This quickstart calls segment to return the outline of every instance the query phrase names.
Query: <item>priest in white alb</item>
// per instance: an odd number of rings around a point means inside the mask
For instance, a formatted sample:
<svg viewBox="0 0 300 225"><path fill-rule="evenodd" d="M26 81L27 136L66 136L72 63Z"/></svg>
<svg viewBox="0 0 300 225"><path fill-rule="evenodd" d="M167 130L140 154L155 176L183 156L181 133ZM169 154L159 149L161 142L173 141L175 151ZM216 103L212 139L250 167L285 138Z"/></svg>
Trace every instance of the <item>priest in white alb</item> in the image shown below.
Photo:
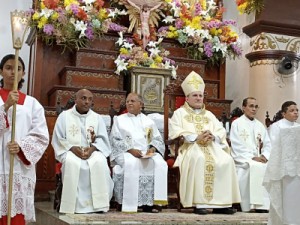
<svg viewBox="0 0 300 225"><path fill-rule="evenodd" d="M272 124L269 129L269 133L272 145L272 151L270 156L263 183L270 195L270 203L271 201L268 225L293 225L300 224L300 218L299 207L300 197L299 193L300 187L300 133L300 124L296 122L299 116L297 104L292 101L287 101L282 104L281 111L284 118Z"/></svg>
<svg viewBox="0 0 300 225"><path fill-rule="evenodd" d="M232 149L231 154L235 162L238 176L241 195L241 209L246 212L253 211L264 213L268 212L270 204L268 194L262 183L271 150L271 143L265 126L259 121L255 117L258 107L256 99L252 97L248 97L243 100L242 107L244 114L233 122L231 126L230 135L231 145Z"/></svg>
<svg viewBox="0 0 300 225"><path fill-rule="evenodd" d="M62 165L62 181L63 185L60 209L60 213L81 213L104 212L108 211L113 189L113 182L110 175L110 170L108 166L107 159L111 152L106 126L101 116L90 109L93 101L93 95L89 90L81 89L76 94L75 105L70 109L62 112L59 116L56 122L53 134L52 145L54 149L56 158Z"/></svg>
<svg viewBox="0 0 300 225"><path fill-rule="evenodd" d="M163 158L165 147L161 136L154 122L140 111L143 105L143 100L141 96L135 93L130 93L126 99L126 106L128 113L115 117L110 136L112 149L111 162L113 167L114 191L114 196L122 211L128 213L137 212L139 206L143 206L143 211L156 213L160 211L160 206L167 204L167 164Z"/></svg>
<svg viewBox="0 0 300 225"><path fill-rule="evenodd" d="M240 203L240 195L234 162L229 153L229 147L226 140L226 131L218 119L210 111L206 110L203 102L205 85L201 76L193 71L186 77L181 86L186 97L186 101L184 105L175 111L170 121L169 133L169 137L173 139L183 135L185 140L183 145L179 149L179 153L174 166L179 166L180 172L180 185L179 189L181 202L184 207L194 207L194 214L208 214L207 208L213 208L213 213L233 214L237 211L231 207L233 203Z"/></svg>

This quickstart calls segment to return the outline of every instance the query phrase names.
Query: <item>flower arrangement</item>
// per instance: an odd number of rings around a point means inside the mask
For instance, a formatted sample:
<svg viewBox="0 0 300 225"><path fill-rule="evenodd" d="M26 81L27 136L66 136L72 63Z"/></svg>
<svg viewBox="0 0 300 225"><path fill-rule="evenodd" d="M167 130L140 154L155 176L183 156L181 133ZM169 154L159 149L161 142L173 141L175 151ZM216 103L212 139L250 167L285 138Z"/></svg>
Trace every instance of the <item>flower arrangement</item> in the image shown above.
<svg viewBox="0 0 300 225"><path fill-rule="evenodd" d="M158 31L158 36L176 39L185 47L187 47L189 56L195 59L201 59L206 60L210 65L222 63L226 57L230 57L234 58L241 55L241 50L237 34L232 28L237 24L232 20L221 20L224 8L217 7L214 0L197 0L193 2L186 0L165 0L168 4L169 10L166 11L171 13L167 14L163 21L166 25L159 28Z"/></svg>
<svg viewBox="0 0 300 225"><path fill-rule="evenodd" d="M117 24L113 23L113 19L118 15L127 13L124 11L120 11L117 9L111 10L113 9L104 8L104 0L39 0L39 9L33 10L31 11L32 15L31 26L37 30L37 35L41 37L47 44L51 45L55 42L59 45L72 49L76 48L77 49L81 47L86 47L88 42L98 37L109 30L124 31L126 28Z"/></svg>
<svg viewBox="0 0 300 225"><path fill-rule="evenodd" d="M119 48L119 55L115 62L117 68L116 73L118 74L123 73L129 70L135 66L155 68L168 69L172 69L172 77L176 80L176 71L175 62L167 57L170 53L161 47L160 45L164 38L161 38L157 41L150 41L145 49L141 46L135 44L133 38L124 38L122 32L119 32L119 38L116 43Z"/></svg>
<svg viewBox="0 0 300 225"><path fill-rule="evenodd" d="M264 0L235 0L237 5L237 8L240 14L245 14L243 13L249 14L253 12L257 12L260 13L264 6Z"/></svg>

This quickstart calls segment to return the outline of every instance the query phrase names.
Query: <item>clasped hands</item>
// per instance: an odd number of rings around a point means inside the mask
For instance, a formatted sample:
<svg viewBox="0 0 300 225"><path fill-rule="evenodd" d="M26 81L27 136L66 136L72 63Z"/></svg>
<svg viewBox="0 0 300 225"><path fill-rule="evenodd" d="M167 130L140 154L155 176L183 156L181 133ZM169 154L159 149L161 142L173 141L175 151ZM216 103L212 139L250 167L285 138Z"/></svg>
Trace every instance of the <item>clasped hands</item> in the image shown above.
<svg viewBox="0 0 300 225"><path fill-rule="evenodd" d="M74 146L69 150L71 151L78 157L84 160L90 159L89 158L96 149L94 146L90 147L82 147L78 146Z"/></svg>
<svg viewBox="0 0 300 225"><path fill-rule="evenodd" d="M203 131L201 134L198 135L197 139L196 139L198 144L205 146L206 146L211 142L215 140L215 138L213 134L208 130Z"/></svg>
<svg viewBox="0 0 300 225"><path fill-rule="evenodd" d="M268 160L266 159L264 155L262 155L258 157L253 157L252 160L263 163L267 163Z"/></svg>
<svg viewBox="0 0 300 225"><path fill-rule="evenodd" d="M135 149L131 149L126 152L133 154L131 155L135 156L133 157L140 158L144 156L141 150ZM156 149L152 147L148 149L146 153L146 155L153 154L156 150Z"/></svg>

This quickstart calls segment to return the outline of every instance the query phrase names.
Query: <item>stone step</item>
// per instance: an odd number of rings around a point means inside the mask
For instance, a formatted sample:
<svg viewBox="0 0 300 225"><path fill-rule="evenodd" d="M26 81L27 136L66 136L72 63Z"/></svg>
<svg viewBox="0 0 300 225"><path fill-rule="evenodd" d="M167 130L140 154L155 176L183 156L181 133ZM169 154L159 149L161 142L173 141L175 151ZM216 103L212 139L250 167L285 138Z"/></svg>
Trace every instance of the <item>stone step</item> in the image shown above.
<svg viewBox="0 0 300 225"><path fill-rule="evenodd" d="M94 89L90 88L89 90L94 94L94 99L93 110L98 113L101 114L109 114L109 111L111 107L111 103L113 103L113 105L120 105L122 101L123 102L125 101L126 95L126 91L110 90L104 90ZM59 102L61 106L65 106L69 99L74 98L76 92L82 88L74 87L69 87L58 85L56 85L48 92L49 106L56 106L58 102Z"/></svg>
<svg viewBox="0 0 300 225"><path fill-rule="evenodd" d="M73 87L102 90L100 89L113 90L123 90L123 76L118 75L114 73L115 72L111 70L99 69L93 69L77 67L66 66L59 74L61 81L61 85L64 85L68 87Z"/></svg>

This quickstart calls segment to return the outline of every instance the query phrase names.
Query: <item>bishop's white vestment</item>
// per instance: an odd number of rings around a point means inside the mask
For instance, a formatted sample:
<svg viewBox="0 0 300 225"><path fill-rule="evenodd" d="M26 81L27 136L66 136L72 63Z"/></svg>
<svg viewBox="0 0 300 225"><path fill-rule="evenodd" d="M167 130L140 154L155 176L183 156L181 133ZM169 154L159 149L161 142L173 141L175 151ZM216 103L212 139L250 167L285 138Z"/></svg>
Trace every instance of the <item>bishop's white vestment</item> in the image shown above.
<svg viewBox="0 0 300 225"><path fill-rule="evenodd" d="M234 162L232 158L228 152L229 148L226 139L226 132L220 122L211 112L204 109L198 111L194 110L186 103L182 107L176 110L170 120L169 137L173 139L183 135L186 140L183 145L179 148L179 154L175 162L174 166L179 166L180 172L180 199L183 207L197 206L197 208L218 208L229 207L234 203L240 202L240 196L237 177ZM196 140L197 136L205 130L210 130L216 140L206 145L198 144ZM193 137L194 141L189 138Z"/></svg>
<svg viewBox="0 0 300 225"><path fill-rule="evenodd" d="M231 154L236 164L237 173L239 180L239 184L241 195L241 207L242 211L249 211L252 209L258 209L269 210L270 203L267 191L265 189L262 184L267 164L252 160L253 157L257 157L261 155L264 155L266 159L269 159L271 148L271 143L266 129L262 123L256 119L251 120L244 115L233 121L230 132L230 138L232 150ZM261 142L263 146L260 150Z"/></svg>
<svg viewBox="0 0 300 225"><path fill-rule="evenodd" d="M14 167L12 200L11 217L15 217L18 214L24 214L26 222L35 222L34 192L36 181L36 164L42 156L48 145L49 141L49 135L45 117L44 107L34 98L23 94L25 98L22 106L18 103L16 106L16 115L15 140L19 145L24 156L29 165L26 165L21 159L18 154L14 154ZM10 161L10 155L6 144L11 141L12 117L12 106L5 114L4 107L4 101L0 97L0 147L1 145L0 164L0 217L7 215L7 207Z"/></svg>
<svg viewBox="0 0 300 225"><path fill-rule="evenodd" d="M106 126L101 116L90 109L87 114L79 114L76 109L76 104L74 107L61 113L57 119L53 133L52 144L55 154L57 160L62 163L62 179L63 185L60 209L61 213L85 213L101 211L106 212L109 210L109 203L112 196L113 186L113 182L110 175L110 170L108 166L107 159L111 152ZM93 152L91 156L86 161L80 158L70 151L72 146L87 147L91 145L95 146L97 150ZM95 131L96 138L93 143L89 143L88 135L91 128Z"/></svg>
<svg viewBox="0 0 300 225"><path fill-rule="evenodd" d="M269 134L272 145L272 151L270 156L263 183L270 195L270 201L271 203L270 207L268 225L291 225L300 224L300 217L299 208L300 196L299 194L300 186L300 128L299 123L289 121L284 118L272 124L269 128Z"/></svg>
<svg viewBox="0 0 300 225"><path fill-rule="evenodd" d="M147 206L158 205L167 205L167 163L163 160L164 150L164 144L161 136L154 122L142 113L135 115L127 113L114 118L114 121L110 137L112 149L111 161L113 165L113 177L115 185L114 190L114 196L116 201L120 204L122 204L122 212L137 212L138 206L149 205ZM155 147L157 150L154 156L150 158L137 158L127 151L131 149L136 149L141 150L144 155L151 146Z"/></svg>

